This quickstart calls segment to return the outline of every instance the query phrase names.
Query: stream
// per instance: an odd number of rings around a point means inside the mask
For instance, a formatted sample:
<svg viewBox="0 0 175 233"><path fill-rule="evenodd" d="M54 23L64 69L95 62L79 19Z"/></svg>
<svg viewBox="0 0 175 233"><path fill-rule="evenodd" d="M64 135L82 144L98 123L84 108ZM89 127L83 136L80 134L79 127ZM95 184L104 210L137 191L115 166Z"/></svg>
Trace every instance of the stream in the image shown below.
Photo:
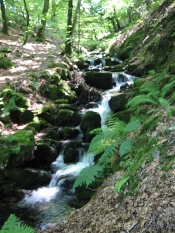
<svg viewBox="0 0 175 233"><path fill-rule="evenodd" d="M80 172L83 168L91 166L94 164L94 156L87 152L88 148L89 147L82 142L82 134L78 126L79 132L78 139L81 140L82 147L79 150L79 160L74 164L64 164L64 146L67 141L63 141L62 149L55 162L52 163L52 171L53 175L49 185L38 189L26 194L24 199L17 204L14 209L15 214L26 223L32 226L37 228L44 229L50 227L55 223L61 220L66 216L74 209L68 205L68 202L75 199L75 194L72 188L73 183ZM100 103L98 103L98 107L90 109L89 110L98 112L101 117L101 126L105 125L107 114L110 110L108 103L111 97L111 95L119 91L121 86L126 84L131 85L136 78L136 77L123 73L122 77L117 73L113 73L113 77L112 75L114 85L112 89L103 92L102 99ZM95 59L90 59L90 64L89 69L92 70L97 68L97 67L94 63ZM101 68L106 65L103 59L102 63L98 65L98 68L103 69Z"/></svg>

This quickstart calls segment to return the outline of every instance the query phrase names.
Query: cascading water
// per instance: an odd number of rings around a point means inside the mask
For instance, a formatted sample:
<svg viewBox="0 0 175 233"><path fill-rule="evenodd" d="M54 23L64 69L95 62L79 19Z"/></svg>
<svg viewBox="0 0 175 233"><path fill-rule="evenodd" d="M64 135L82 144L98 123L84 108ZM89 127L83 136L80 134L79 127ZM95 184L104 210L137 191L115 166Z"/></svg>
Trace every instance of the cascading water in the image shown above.
<svg viewBox="0 0 175 233"><path fill-rule="evenodd" d="M94 158L92 154L87 153L83 146L79 153L79 161L74 164L65 164L64 161L64 145L62 150L56 161L52 165L52 170L54 174L50 183L47 187L42 187L25 196L25 198L20 202L18 206L24 207L31 208L37 212L35 220L35 225L39 228L44 229L48 224L58 222L58 219L60 219L69 213L72 209L67 203L71 200L75 198L74 190L72 188L73 183L76 178L82 169L86 167L92 166L94 163ZM136 78L123 72L121 73L113 73L113 88L103 93L102 100L99 104L97 108L89 109L99 113L101 117L101 123L102 127L105 126L107 115L110 110L108 103L112 95L119 91L122 86L128 84L128 85L132 84L135 79ZM90 60L91 67L95 67L94 64L94 59ZM104 59L101 65L102 66L105 64Z"/></svg>

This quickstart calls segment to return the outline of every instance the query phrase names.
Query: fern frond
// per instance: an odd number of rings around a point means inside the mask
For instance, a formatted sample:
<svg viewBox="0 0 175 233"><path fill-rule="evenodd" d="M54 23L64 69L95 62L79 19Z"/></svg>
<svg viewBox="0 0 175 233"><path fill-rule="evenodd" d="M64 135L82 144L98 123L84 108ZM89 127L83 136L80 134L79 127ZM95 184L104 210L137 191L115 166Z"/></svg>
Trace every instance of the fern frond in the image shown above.
<svg viewBox="0 0 175 233"><path fill-rule="evenodd" d="M111 162L111 158L114 153L116 153L117 149L118 151L118 146L121 141L121 138L119 138L112 143L112 144L107 147L105 151L99 159L98 162L101 166L103 166L107 165L107 163Z"/></svg>
<svg viewBox="0 0 175 233"><path fill-rule="evenodd" d="M115 115L116 114L110 114L107 119L107 122L106 123L109 128L114 129L117 131L120 131L124 129L126 124L126 123L118 119Z"/></svg>
<svg viewBox="0 0 175 233"><path fill-rule="evenodd" d="M150 93L154 94L160 92L159 89L158 85L154 82L145 82L145 84L144 82L140 88L142 94L143 93Z"/></svg>
<svg viewBox="0 0 175 233"><path fill-rule="evenodd" d="M132 142L133 142L131 138L128 138L123 142L122 143L120 146L119 153L121 157L130 151L132 147Z"/></svg>
<svg viewBox="0 0 175 233"><path fill-rule="evenodd" d="M138 119L135 120L127 124L125 128L125 132L132 132L136 130L137 130L140 125L140 120Z"/></svg>
<svg viewBox="0 0 175 233"><path fill-rule="evenodd" d="M25 224L21 224L18 222L18 218L13 214L12 213L4 224L1 230L0 229L0 233L34 233L35 231L34 229L30 227Z"/></svg>
<svg viewBox="0 0 175 233"><path fill-rule="evenodd" d="M114 137L116 137L116 133L114 131L110 130L107 128L105 129L93 138L89 146L88 152L90 152L94 154L95 155L100 154L98 153L103 153L106 149L111 143L112 142Z"/></svg>
<svg viewBox="0 0 175 233"><path fill-rule="evenodd" d="M128 100L127 107L133 108L141 104L149 104L156 105L157 103L155 100L147 95L140 95L136 96L129 101Z"/></svg>
<svg viewBox="0 0 175 233"><path fill-rule="evenodd" d="M102 167L97 164L97 165L90 167L84 168L80 173L75 182L73 186L73 188L75 188L79 186L81 186L85 184L87 188L95 179L95 177L98 177L100 173L104 172L103 171L103 167Z"/></svg>
<svg viewBox="0 0 175 233"><path fill-rule="evenodd" d="M118 192L119 193L124 185L126 184L129 179L129 177L126 177L118 181L117 185L114 187L114 190Z"/></svg>
<svg viewBox="0 0 175 233"><path fill-rule="evenodd" d="M173 89L175 86L175 80L171 81L173 82L168 83L162 88L161 93L162 91L162 96L165 97L167 93L170 93L168 92L173 91Z"/></svg>

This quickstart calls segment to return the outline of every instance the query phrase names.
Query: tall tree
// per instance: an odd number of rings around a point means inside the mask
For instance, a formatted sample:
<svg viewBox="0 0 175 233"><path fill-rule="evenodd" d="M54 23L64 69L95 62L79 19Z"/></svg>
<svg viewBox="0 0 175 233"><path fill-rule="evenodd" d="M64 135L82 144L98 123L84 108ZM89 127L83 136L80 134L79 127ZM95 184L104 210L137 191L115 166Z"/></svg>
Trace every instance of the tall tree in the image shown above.
<svg viewBox="0 0 175 233"><path fill-rule="evenodd" d="M5 5L4 0L0 0L1 10L2 15L3 25L2 32L6 34L8 34L8 24L6 14Z"/></svg>
<svg viewBox="0 0 175 233"><path fill-rule="evenodd" d="M68 9L67 24L67 30L66 39L65 48L65 52L67 55L71 55L72 51L72 21L73 5L73 0L69 0L68 3Z"/></svg>
<svg viewBox="0 0 175 233"><path fill-rule="evenodd" d="M49 0L44 0L44 7L42 13L41 21L41 25L37 33L37 40L40 41L45 41L45 33L46 23L46 19L49 8Z"/></svg>

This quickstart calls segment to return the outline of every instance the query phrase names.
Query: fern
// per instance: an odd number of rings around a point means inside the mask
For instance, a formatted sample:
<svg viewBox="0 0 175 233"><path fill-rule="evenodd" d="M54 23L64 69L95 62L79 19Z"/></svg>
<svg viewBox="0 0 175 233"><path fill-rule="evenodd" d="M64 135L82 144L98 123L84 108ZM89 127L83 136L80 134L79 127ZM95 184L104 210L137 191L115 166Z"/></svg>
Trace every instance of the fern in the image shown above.
<svg viewBox="0 0 175 233"><path fill-rule="evenodd" d="M167 94L168 93L174 89L175 85L175 80L171 81L173 82L168 83L162 88L161 93L162 91L162 95L164 98Z"/></svg>
<svg viewBox="0 0 175 233"><path fill-rule="evenodd" d="M145 84L144 82L140 88L142 94L143 93L155 93L153 94L158 93L156 94L160 93L158 86L155 82L145 82Z"/></svg>
<svg viewBox="0 0 175 233"><path fill-rule="evenodd" d="M21 224L18 222L18 218L14 215L12 213L4 224L1 230L0 229L0 233L34 233L35 231L34 229L30 227L25 224Z"/></svg>
<svg viewBox="0 0 175 233"><path fill-rule="evenodd" d="M90 167L84 168L80 173L73 186L73 188L75 188L79 186L83 186L81 185L85 184L87 188L95 179L95 177L98 177L100 173L104 172L103 171L103 167L102 167L97 164L97 165Z"/></svg>
<svg viewBox="0 0 175 233"><path fill-rule="evenodd" d="M124 177L126 178L122 178L122 179L118 181L117 185L115 185L114 190L119 193L125 184L126 184L129 179L129 177Z"/></svg>
<svg viewBox="0 0 175 233"><path fill-rule="evenodd" d="M98 155L102 153L101 157L98 160L97 164L93 167L83 169L80 173L74 184L74 188L80 186L84 184L87 186L94 181L95 177L106 168L110 167L111 168L112 168L111 164L114 157L117 158L119 154L121 157L123 156L131 150L132 145L132 141L129 137L128 139L127 137L129 133L134 131L139 127L140 123L141 122L137 119L131 119L131 122L127 124L117 119L114 114L110 114L109 118L107 120L107 127L102 130L97 129L95 132L97 133L97 134L92 140L89 147L88 152L95 154L93 155ZM93 129L92 134L94 131Z"/></svg>
<svg viewBox="0 0 175 233"><path fill-rule="evenodd" d="M132 139L128 138L120 145L119 153L121 157L130 151L132 147Z"/></svg>
<svg viewBox="0 0 175 233"><path fill-rule="evenodd" d="M157 102L151 97L147 95L139 95L137 96L136 96L130 100L129 101L128 100L127 107L133 108L141 104L148 104L157 105Z"/></svg>

